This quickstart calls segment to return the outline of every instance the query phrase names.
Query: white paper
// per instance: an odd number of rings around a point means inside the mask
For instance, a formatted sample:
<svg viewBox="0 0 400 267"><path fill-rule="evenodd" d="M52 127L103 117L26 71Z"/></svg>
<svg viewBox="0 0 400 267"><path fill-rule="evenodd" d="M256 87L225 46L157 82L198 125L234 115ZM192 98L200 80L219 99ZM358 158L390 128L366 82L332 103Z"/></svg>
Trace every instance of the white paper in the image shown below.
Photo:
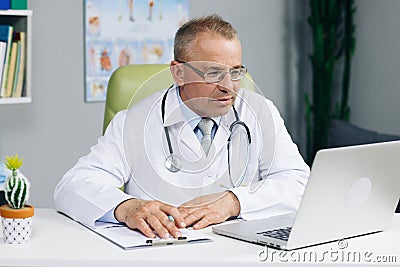
<svg viewBox="0 0 400 267"><path fill-rule="evenodd" d="M153 238L149 238L144 235L140 232L129 228L124 225L120 224L104 223L96 223L97 228L88 227L88 228L110 241L124 249L134 249L138 248L151 247L151 244L147 244L147 240L152 240L153 242L162 241L168 241L169 244L189 244L199 242L209 242L213 240L210 237L203 233L199 232L195 230L187 229L180 229L182 236L186 237L186 242L175 242L178 240L173 238L165 239L160 239L159 237Z"/></svg>

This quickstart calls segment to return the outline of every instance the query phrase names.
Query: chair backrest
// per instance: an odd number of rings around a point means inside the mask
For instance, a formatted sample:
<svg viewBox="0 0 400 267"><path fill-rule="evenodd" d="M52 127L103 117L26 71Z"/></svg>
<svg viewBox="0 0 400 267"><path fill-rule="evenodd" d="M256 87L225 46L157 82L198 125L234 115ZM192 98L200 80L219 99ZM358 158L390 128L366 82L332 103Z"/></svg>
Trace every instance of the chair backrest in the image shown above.
<svg viewBox="0 0 400 267"><path fill-rule="evenodd" d="M168 64L142 64L138 65L129 65L120 67L113 72L108 83L103 126L103 133L104 133L109 123L118 111L126 109L150 95L158 91L170 87L174 82ZM241 87L255 91L255 87L251 75L247 73L247 78L241 79Z"/></svg>
<svg viewBox="0 0 400 267"><path fill-rule="evenodd" d="M121 67L115 70L111 76L108 84L103 127L103 133L110 122L118 111L126 109L155 92L169 87L174 82L171 75L168 64L142 64L138 65L129 65Z"/></svg>
<svg viewBox="0 0 400 267"><path fill-rule="evenodd" d="M328 148L349 146L374 143L391 141L400 140L400 136L386 134L359 127L355 125L348 122L336 119L332 119L330 125L328 132L328 142L327 146Z"/></svg>

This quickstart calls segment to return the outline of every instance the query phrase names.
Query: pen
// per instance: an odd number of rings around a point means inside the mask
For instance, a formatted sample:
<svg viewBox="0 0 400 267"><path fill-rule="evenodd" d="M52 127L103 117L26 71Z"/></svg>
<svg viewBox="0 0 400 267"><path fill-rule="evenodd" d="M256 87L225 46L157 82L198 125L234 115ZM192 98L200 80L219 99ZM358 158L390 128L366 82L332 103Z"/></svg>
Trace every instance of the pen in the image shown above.
<svg viewBox="0 0 400 267"><path fill-rule="evenodd" d="M187 243L188 242L187 237L178 237L177 239L161 240L154 240L150 239L146 240L146 244L152 246L161 246L172 245L176 244Z"/></svg>

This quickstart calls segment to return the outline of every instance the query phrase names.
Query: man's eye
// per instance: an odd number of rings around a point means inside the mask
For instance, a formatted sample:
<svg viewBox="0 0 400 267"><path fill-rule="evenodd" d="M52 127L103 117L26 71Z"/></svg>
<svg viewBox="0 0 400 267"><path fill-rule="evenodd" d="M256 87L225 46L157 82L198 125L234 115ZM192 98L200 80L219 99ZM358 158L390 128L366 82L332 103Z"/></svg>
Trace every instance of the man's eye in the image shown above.
<svg viewBox="0 0 400 267"><path fill-rule="evenodd" d="M221 72L219 71L210 71L212 72L207 72L207 75L210 76L219 76Z"/></svg>

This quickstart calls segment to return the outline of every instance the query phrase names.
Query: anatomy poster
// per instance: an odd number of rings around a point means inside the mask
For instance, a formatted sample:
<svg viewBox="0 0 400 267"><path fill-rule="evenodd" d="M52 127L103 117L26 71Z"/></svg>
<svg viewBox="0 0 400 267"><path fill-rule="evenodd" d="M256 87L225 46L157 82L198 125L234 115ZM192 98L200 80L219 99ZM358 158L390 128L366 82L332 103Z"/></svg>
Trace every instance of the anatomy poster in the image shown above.
<svg viewBox="0 0 400 267"><path fill-rule="evenodd" d="M113 71L122 66L130 64L169 63L173 57L173 40L176 30L189 19L189 0L84 0L85 10L85 98L86 102L100 102L105 100L108 81Z"/></svg>

